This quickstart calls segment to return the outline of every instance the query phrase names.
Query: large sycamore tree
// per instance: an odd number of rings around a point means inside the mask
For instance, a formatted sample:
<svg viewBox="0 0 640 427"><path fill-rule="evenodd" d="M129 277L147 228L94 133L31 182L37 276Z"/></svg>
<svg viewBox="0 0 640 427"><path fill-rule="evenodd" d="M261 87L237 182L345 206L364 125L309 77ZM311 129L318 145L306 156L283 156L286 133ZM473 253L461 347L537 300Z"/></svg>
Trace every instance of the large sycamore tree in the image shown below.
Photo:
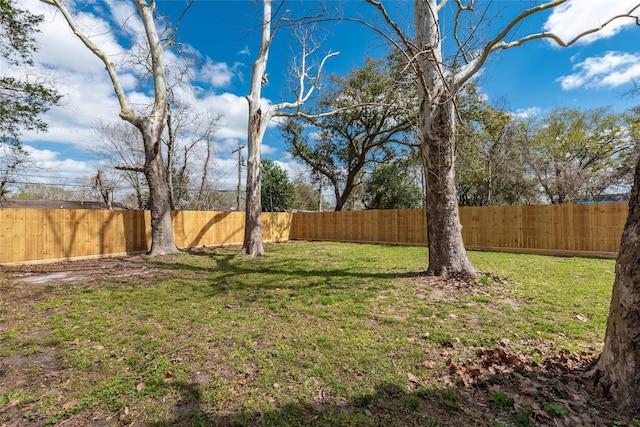
<svg viewBox="0 0 640 427"><path fill-rule="evenodd" d="M600 26L586 30L569 40L564 40L554 33L543 31L522 36L519 29L527 22L568 2L565 0L556 0L524 8L499 29L494 31L497 20L491 17L491 10L473 10L480 2L457 0L414 0L413 35L406 33L391 16L380 0L365 0L375 7L388 26L389 31L368 25L379 32L385 32L405 54L408 62L416 71L419 96L418 118L421 135L421 149L426 177L427 225L429 253L428 274L437 275L460 274L474 277L477 273L467 256L462 239L455 179L455 150L458 115L455 103L456 96L467 83L480 72L489 58L497 52L519 46L535 40L551 40L561 46L569 46L586 36L599 30L618 19L636 19L637 7L617 16L603 17ZM444 25L444 13L453 20Z"/></svg>
<svg viewBox="0 0 640 427"><path fill-rule="evenodd" d="M161 137L167 121L168 109L168 97L163 56L164 46L160 39L154 18L156 4L155 0L132 0L143 24L152 70L153 102L149 110L143 113L137 113L131 108L116 67L111 58L92 41L91 37L84 32L72 12L62 0L40 0L56 8L61 12L72 31L92 53L103 62L110 78L120 106L120 118L133 125L141 134L144 147L144 174L149 187L152 239L152 243L149 255L160 255L174 252L178 250L173 238L171 212L169 201L169 194L164 163L161 151L162 144Z"/></svg>
<svg viewBox="0 0 640 427"><path fill-rule="evenodd" d="M590 373L597 389L606 396L615 399L620 408L631 413L640 414L640 160L636 168L629 206L629 212L622 236L620 249L615 268L615 277L603 351Z"/></svg>
<svg viewBox="0 0 640 427"><path fill-rule="evenodd" d="M296 110L308 101L318 86L325 61L338 53L327 53L316 68L309 60L318 48L309 33L302 32L297 35L302 49L299 60L292 73L297 80L296 97L291 101L283 101L263 108L261 97L262 87L268 80L266 71L270 47L276 32L283 24L287 23L300 25L312 19L310 17L291 21L287 16L288 10L278 17L279 8L273 12L272 0L263 0L260 46L257 56L252 66L250 93L246 97L249 109L247 147L248 151L247 164L245 233L243 242L242 253L256 258L264 254L261 217L262 208L261 193L261 145L269 123L274 117L296 115ZM314 67L316 72L312 74Z"/></svg>

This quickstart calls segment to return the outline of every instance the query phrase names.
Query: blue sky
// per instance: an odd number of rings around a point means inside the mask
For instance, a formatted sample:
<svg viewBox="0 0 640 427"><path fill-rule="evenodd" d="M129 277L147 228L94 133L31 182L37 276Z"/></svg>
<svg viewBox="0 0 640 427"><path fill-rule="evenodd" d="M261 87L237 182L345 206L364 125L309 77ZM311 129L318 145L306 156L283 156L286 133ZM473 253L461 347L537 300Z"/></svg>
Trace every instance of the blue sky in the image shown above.
<svg viewBox="0 0 640 427"><path fill-rule="evenodd" d="M623 96L635 80L640 80L640 27L632 25L615 25L583 42L568 48L559 48L544 40L536 41L496 54L486 65L478 79L482 92L492 101L500 102L516 114L546 114L555 107L588 108L610 106L619 112L640 104L640 100ZM52 109L45 117L51 129L47 134L25 134L24 142L31 147L33 170L25 173L27 179L38 182L69 183L94 176L100 164L92 153L98 141L92 128L98 120L117 120L118 107L104 67L91 53L72 36L61 16L36 0L20 0L20 6L45 15L36 62L56 83L64 98L63 105ZM218 187L234 186L236 157L230 152L246 141L246 102L244 97L249 91L251 65L258 50L261 1L217 1L197 0L180 24L179 39L199 52L204 64L194 71L193 88L184 90L183 97L198 111L211 111L223 114L216 140L216 161L212 172ZM84 7L81 21L95 41L117 59L125 57L132 39L140 35L142 27L129 0L99 0L91 2L78 0L74 4ZM340 55L329 60L326 71L342 75L361 65L366 56L379 57L385 53L385 39L353 22L318 24L318 37L323 39L319 54L339 51ZM552 14L536 16L518 28L518 36L544 30L557 32L564 40L603 21L609 15L630 9L635 0L572 0ZM268 68L269 83L264 86L263 97L266 104L291 99L288 89L289 70L298 46L286 30L277 34L271 50ZM278 162L293 176L305 170L284 151L279 131L275 125L267 131L263 155ZM385 28L370 6L362 1L326 2L327 13L343 10L345 16L365 19ZM493 1L490 17L495 16L489 36L532 1ZM385 1L388 10L403 28L411 29L412 2ZM135 87L136 74L121 66L124 84L132 101L143 104L149 97ZM296 17L319 8L319 2L292 0L283 5ZM158 1L158 13L176 20L186 1ZM445 13L443 17L445 35L452 26ZM172 52L167 52L166 60L179 61ZM479 9L488 3L479 1Z"/></svg>

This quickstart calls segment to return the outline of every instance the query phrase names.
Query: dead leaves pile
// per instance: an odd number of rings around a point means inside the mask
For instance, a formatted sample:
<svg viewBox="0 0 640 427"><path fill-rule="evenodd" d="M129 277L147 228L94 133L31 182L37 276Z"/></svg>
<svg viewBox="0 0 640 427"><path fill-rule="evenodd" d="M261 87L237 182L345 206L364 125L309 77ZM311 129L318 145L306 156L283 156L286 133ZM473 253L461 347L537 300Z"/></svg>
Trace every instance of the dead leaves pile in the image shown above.
<svg viewBox="0 0 640 427"><path fill-rule="evenodd" d="M570 426L575 425L593 426L598 425L609 425L614 422L618 425L635 425L631 415L625 416L615 412L612 403L595 394L592 380L587 373L597 358L596 354L591 352L571 352L566 350L543 358L541 352L533 353L540 362L534 361L534 356L520 352L511 352L502 347L479 349L474 356L456 361L450 358L446 362L447 373L441 378L444 384L450 386L460 385L470 405L476 413L491 413L491 396L498 392L507 393L513 400L511 415L518 414L525 417L534 425Z"/></svg>
<svg viewBox="0 0 640 427"><path fill-rule="evenodd" d="M540 363L534 361L532 356L520 352L510 353L502 347L491 349L479 349L476 353L477 358L455 362L450 357L447 361L446 365L450 374L456 374L461 382L466 386L471 386L488 377L500 374L511 374L516 372L537 373L541 371L568 372L578 368L583 368L592 363L596 356L589 352L573 353L566 350L562 351L556 355L547 357Z"/></svg>

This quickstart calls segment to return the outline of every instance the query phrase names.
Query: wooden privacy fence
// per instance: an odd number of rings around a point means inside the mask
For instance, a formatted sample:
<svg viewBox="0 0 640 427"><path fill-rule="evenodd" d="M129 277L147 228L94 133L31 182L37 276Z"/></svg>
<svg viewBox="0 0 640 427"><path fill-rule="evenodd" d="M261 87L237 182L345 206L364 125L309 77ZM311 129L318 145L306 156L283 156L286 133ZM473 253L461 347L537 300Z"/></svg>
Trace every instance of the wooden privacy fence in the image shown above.
<svg viewBox="0 0 640 427"><path fill-rule="evenodd" d="M464 207L460 209L463 237L467 248L568 255L616 256L619 248L620 239L628 210L628 203L607 203L603 204L481 207ZM146 211L55 210L0 208L0 264L16 264L146 252L150 246L150 214ZM298 213L263 213L263 241L272 242L291 240L323 240L421 245L427 244L426 217L424 209L410 210L386 210ZM244 212L179 211L173 214L174 238L179 247L242 243L244 235Z"/></svg>
<svg viewBox="0 0 640 427"><path fill-rule="evenodd" d="M124 254L142 253L149 250L151 241L150 215L148 211L130 211L38 209L1 208L0 213L0 264L17 264ZM244 235L244 212L180 211L173 213L174 238L178 247L231 244L242 243ZM292 213L264 213L262 217L263 225L263 239L268 242L285 241L290 239Z"/></svg>
<svg viewBox="0 0 640 427"><path fill-rule="evenodd" d="M615 257L619 249L621 235L628 212L628 203L605 203L597 204L473 207L460 207L463 239L467 248L532 253ZM324 240L405 244L427 244L425 209L412 210L384 210L312 213L295 213L293 221L292 238L306 240Z"/></svg>

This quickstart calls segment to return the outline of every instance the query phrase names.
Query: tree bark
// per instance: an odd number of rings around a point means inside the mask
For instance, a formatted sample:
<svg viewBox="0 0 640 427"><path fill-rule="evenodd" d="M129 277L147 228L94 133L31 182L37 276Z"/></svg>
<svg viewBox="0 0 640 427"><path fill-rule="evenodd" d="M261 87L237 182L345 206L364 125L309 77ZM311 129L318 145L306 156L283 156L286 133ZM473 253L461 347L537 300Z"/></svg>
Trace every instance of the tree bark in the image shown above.
<svg viewBox="0 0 640 427"><path fill-rule="evenodd" d="M442 66L442 51L437 2L433 0L414 0L414 17L419 54L418 59L419 103L418 117L421 133L421 150L426 178L426 208L429 257L428 274L440 276L445 275L477 276L477 272L468 259L462 238L455 179L455 134L457 117L453 100L456 93L452 90L453 81L448 81Z"/></svg>
<svg viewBox="0 0 640 427"><path fill-rule="evenodd" d="M432 122L430 132L423 128L421 149L426 173L426 209L429 255L429 262L427 274L439 276L456 274L467 276L476 276L477 272L469 260L464 245L462 237L462 227L460 223L455 176L455 107L450 99L433 104L433 111L429 111L428 107L421 106L421 116L426 115L433 117L428 120L421 120L421 125ZM428 110L423 112L423 107Z"/></svg>
<svg viewBox="0 0 640 427"><path fill-rule="evenodd" d="M246 97L249 108L247 145L248 154L247 159L247 173L245 211L245 227L242 254L254 257L264 256L264 248L262 240L262 232L261 213L262 209L261 196L261 144L270 115L269 111L263 116L260 104L261 91L266 69L270 44L272 40L271 27L272 23L271 4L272 0L263 0L263 11L260 49L252 67L252 74L250 94Z"/></svg>
<svg viewBox="0 0 640 427"><path fill-rule="evenodd" d="M149 187L149 202L151 218L152 240L151 247L148 255L153 256L171 253L179 251L173 239L171 210L169 200L169 191L166 176L166 172L161 153L161 141L160 136L163 130L164 116L159 118L153 115L143 118L140 128L143 138L145 153L144 173Z"/></svg>
<svg viewBox="0 0 640 427"><path fill-rule="evenodd" d="M590 373L598 390L602 391L605 396L615 399L620 409L633 413L640 413L640 160L636 167L635 176L629 206L629 212L622 236L620 249L616 264L613 289L603 351Z"/></svg>
<svg viewBox="0 0 640 427"><path fill-rule="evenodd" d="M134 121L142 134L145 152L145 160L144 171L149 186L152 236L152 244L148 255L153 256L177 252L178 248L174 242L167 181L164 164L161 153L161 136L165 125L168 112L168 98L163 59L163 48L158 35L153 16L155 5L153 1L149 4L141 0L135 0L139 14L142 20L147 38L153 71L154 91L154 103L151 113L147 116Z"/></svg>
<svg viewBox="0 0 640 427"><path fill-rule="evenodd" d="M248 143L246 195L245 212L245 232L242 250L242 254L254 257L258 257L264 255L264 248L262 238L262 231L261 214L262 210L261 193L261 160L260 149L262 138L261 126L262 116L260 108L255 108L256 104L250 102L249 107L250 113Z"/></svg>

